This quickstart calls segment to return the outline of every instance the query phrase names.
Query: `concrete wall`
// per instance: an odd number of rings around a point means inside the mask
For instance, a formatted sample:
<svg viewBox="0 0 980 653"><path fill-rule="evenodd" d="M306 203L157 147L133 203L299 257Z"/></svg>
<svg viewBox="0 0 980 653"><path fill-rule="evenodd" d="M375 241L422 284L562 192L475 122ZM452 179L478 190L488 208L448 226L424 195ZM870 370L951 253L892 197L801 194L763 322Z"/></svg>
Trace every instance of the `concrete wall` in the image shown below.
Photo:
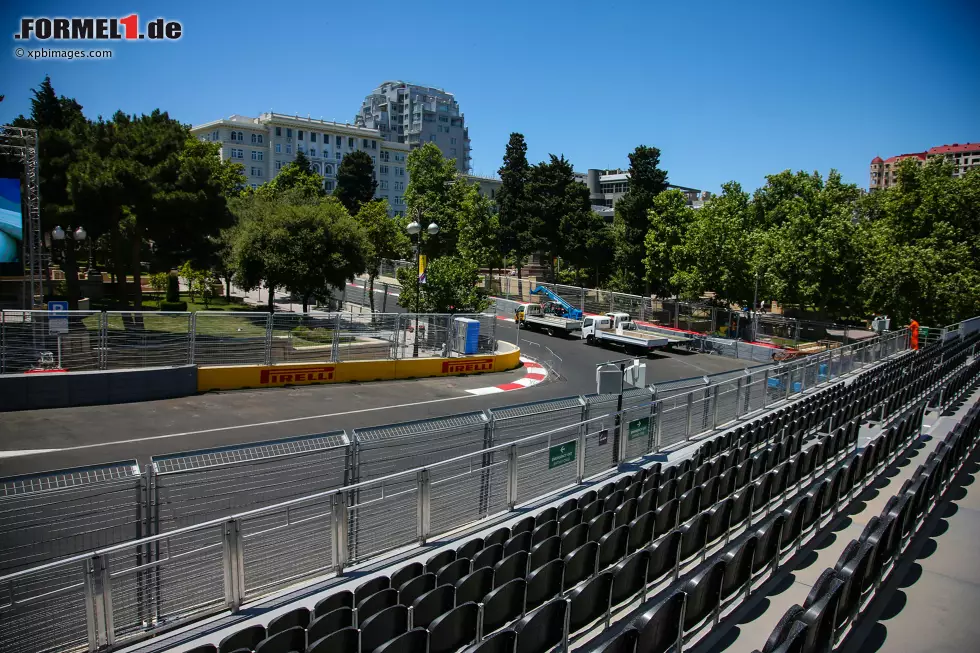
<svg viewBox="0 0 980 653"><path fill-rule="evenodd" d="M112 404L189 396L197 393L197 368L194 364L176 367L148 368L135 370L88 371L74 372L17 374L0 376L0 411L24 410L76 406Z"/></svg>

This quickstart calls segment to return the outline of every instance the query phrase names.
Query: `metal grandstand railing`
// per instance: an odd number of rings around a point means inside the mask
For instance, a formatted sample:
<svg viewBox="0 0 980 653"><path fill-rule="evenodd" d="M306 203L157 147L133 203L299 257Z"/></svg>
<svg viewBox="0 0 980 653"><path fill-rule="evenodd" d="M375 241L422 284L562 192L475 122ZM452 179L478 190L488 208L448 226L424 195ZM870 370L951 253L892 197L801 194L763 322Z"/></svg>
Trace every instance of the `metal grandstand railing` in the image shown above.
<svg viewBox="0 0 980 653"><path fill-rule="evenodd" d="M481 413L353 431L350 438L341 432L256 446L249 453L197 452L155 459L138 490L158 499L161 488L170 487L201 503L183 514L164 518L160 504L146 507L149 536L15 571L0 578L0 650L18 653L111 648L217 611L230 609L301 580L336 572L372 556L441 535L616 468L625 461L666 449L795 397L906 349L907 334L903 331L783 365L754 370L661 399L654 387L629 394L619 415L603 395L578 398L570 405L542 402ZM309 473L304 497L289 489L292 468L302 460L315 456L334 471L322 477ZM259 467L291 497L268 504L277 495L262 484L238 488ZM197 489L164 478L182 468L201 476ZM439 447L426 446L430 436L441 435ZM209 504L226 507L212 512L198 509ZM174 529L154 531L169 518Z"/></svg>

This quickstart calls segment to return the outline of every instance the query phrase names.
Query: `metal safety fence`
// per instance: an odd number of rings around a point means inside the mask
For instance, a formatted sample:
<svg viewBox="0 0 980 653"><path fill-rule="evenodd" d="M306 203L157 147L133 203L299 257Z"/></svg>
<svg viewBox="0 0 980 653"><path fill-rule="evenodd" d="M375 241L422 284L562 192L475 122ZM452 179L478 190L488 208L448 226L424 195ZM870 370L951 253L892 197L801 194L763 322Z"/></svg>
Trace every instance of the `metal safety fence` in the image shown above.
<svg viewBox="0 0 980 653"><path fill-rule="evenodd" d="M734 421L750 417L907 349L904 331L783 365L752 369L667 387L651 386L616 395L573 397L374 428L157 457L143 475L130 468L120 501L136 521L113 525L114 516L102 510L73 515L73 494L59 482L38 477L18 479L22 487L34 487L34 503L17 502L16 486L0 499L0 531L7 533L16 525L28 532L43 533L54 518L75 519L73 527L91 533L119 528L133 537L68 557L2 571L0 578L0 650L12 653L95 649L120 645L217 611L231 609L296 582L332 573L381 553L439 536L616 468L620 463L679 446ZM111 495L116 478L93 477L85 491Z"/></svg>
<svg viewBox="0 0 980 653"><path fill-rule="evenodd" d="M490 314L308 313L303 314L232 311L204 311L192 313L4 310L0 312L0 375L48 369L75 371L112 370L185 365L268 365L284 363L398 359L408 357L437 357L493 353L496 348L496 319ZM463 337L475 329L477 336Z"/></svg>

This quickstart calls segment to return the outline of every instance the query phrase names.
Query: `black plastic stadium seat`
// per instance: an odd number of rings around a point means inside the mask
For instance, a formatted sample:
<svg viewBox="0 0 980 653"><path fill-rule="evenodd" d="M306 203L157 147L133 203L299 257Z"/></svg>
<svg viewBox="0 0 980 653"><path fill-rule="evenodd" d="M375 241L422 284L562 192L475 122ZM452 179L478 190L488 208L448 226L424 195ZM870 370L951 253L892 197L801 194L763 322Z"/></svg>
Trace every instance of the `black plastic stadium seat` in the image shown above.
<svg viewBox="0 0 980 653"><path fill-rule="evenodd" d="M325 614L316 619L308 628L308 641L312 643L342 629L352 627L354 623L353 609L344 607L335 610Z"/></svg>
<svg viewBox="0 0 980 653"><path fill-rule="evenodd" d="M517 578L524 578L528 572L528 560L529 556L527 552L520 551L505 558L495 565L494 570L494 587L499 587Z"/></svg>
<svg viewBox="0 0 980 653"><path fill-rule="evenodd" d="M609 605L609 600L613 579L612 572L602 572L567 594L571 609L569 623L569 631L574 633L600 618L606 615Z"/></svg>
<svg viewBox="0 0 980 653"><path fill-rule="evenodd" d="M633 627L629 627L624 629L612 639L604 644L595 653L636 653L637 649L638 631Z"/></svg>
<svg viewBox="0 0 980 653"><path fill-rule="evenodd" d="M426 629L418 628L402 634L386 642L374 650L374 653L427 653L429 645L429 633Z"/></svg>
<svg viewBox="0 0 980 653"><path fill-rule="evenodd" d="M354 608L354 596L351 591L345 590L344 591L336 592L319 601L315 606L313 616L314 619L340 608L346 607L349 608Z"/></svg>
<svg viewBox="0 0 980 653"><path fill-rule="evenodd" d="M484 613L483 634L490 633L500 628L523 613L524 609L527 583L522 577L511 581L495 589L484 598Z"/></svg>
<svg viewBox="0 0 980 653"><path fill-rule="evenodd" d="M493 580L494 576L492 568L488 567L483 567L474 571L457 581L456 586L456 604L462 604L468 602L482 602L484 597L493 589Z"/></svg>
<svg viewBox="0 0 980 653"><path fill-rule="evenodd" d="M473 602L461 603L451 610L436 618L429 626L429 653L451 653L474 641L477 636L479 608L477 604Z"/></svg>
<svg viewBox="0 0 980 653"><path fill-rule="evenodd" d="M252 650L263 640L266 638L266 630L264 626L258 625L253 625L237 631L221 640L218 647L219 653L229 653L238 649L244 648Z"/></svg>
<svg viewBox="0 0 980 653"><path fill-rule="evenodd" d="M687 595L680 591L676 591L658 605L639 616L633 624L638 634L634 637L636 653L664 653L680 642L682 624L681 620Z"/></svg>
<svg viewBox="0 0 980 653"><path fill-rule="evenodd" d="M516 632L511 629L505 629L486 638L481 642L465 649L462 653L514 653L516 641Z"/></svg>
<svg viewBox="0 0 980 653"><path fill-rule="evenodd" d="M257 645L254 652L258 653L304 653L307 647L306 629L300 626L294 626L276 633L268 637Z"/></svg>
<svg viewBox="0 0 980 653"><path fill-rule="evenodd" d="M362 653L371 653L379 646L408 630L408 608L402 605L396 605L376 614L363 622L359 622L360 628L360 648ZM329 637L333 637L344 631L339 631Z"/></svg>
<svg viewBox="0 0 980 653"><path fill-rule="evenodd" d="M423 574L425 571L423 564L419 562L415 562L406 565L400 568L390 576L390 587L398 589L405 583L410 580ZM482 541L478 537L474 542L478 543L482 546Z"/></svg>
<svg viewBox="0 0 980 653"><path fill-rule="evenodd" d="M360 649L360 631L356 628L351 627L342 629L311 643L307 649L307 653L359 653Z"/></svg>
<svg viewBox="0 0 980 653"><path fill-rule="evenodd" d="M521 619L516 625L517 638L516 653L545 653L565 641L565 625L568 603L563 598L546 604L539 610Z"/></svg>
<svg viewBox="0 0 980 653"><path fill-rule="evenodd" d="M357 612L358 624L374 615L386 609L399 604L399 594L398 590L391 588L379 591L361 601L357 607Z"/></svg>
<svg viewBox="0 0 980 653"><path fill-rule="evenodd" d="M436 587L437 583L437 576L433 573L426 573L404 583L398 590L398 603L405 605L411 605L415 599Z"/></svg>
<svg viewBox="0 0 980 653"><path fill-rule="evenodd" d="M564 566L563 560L552 560L538 569L531 572L527 577L527 592L525 602L525 611L530 611L558 596L562 589Z"/></svg>
<svg viewBox="0 0 980 653"><path fill-rule="evenodd" d="M489 567L491 568L503 559L503 544L497 543L486 547L475 555L471 562L471 566L472 570L477 570L484 567Z"/></svg>
<svg viewBox="0 0 980 653"><path fill-rule="evenodd" d="M354 605L356 605L366 598L377 592L390 587L390 578L387 576L380 576L364 582L354 590Z"/></svg>
<svg viewBox="0 0 980 653"><path fill-rule="evenodd" d="M413 602L411 624L413 628L418 627L427 628L431 622L441 615L452 609L455 604L455 587L451 585L441 585L418 598Z"/></svg>

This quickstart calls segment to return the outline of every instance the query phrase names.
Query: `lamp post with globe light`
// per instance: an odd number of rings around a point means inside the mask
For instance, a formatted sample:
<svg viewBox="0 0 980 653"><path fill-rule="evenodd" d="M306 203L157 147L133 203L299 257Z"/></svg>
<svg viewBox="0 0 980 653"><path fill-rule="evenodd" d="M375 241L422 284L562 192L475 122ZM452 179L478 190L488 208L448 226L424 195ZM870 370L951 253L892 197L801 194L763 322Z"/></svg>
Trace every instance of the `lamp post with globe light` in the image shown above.
<svg viewBox="0 0 980 653"><path fill-rule="evenodd" d="M69 247L74 254L74 244L71 242L81 243L85 241L88 235L84 227L79 226L73 230L70 226L67 231L58 224L50 233L52 241L59 242L65 242L65 254L66 260ZM74 263L74 257L72 257L73 265L75 269L76 281L77 279L77 263ZM89 269L91 269L91 252L90 257ZM68 238L69 233L72 235Z"/></svg>
<svg viewBox="0 0 980 653"><path fill-rule="evenodd" d="M418 286L416 290L415 307L415 327L414 336L413 357L418 357L419 351L419 322L420 300L422 282L421 257L422 229L421 222L424 213L421 208L417 210L415 219L407 225L406 229L409 235L416 237L416 252L417 276ZM439 227L435 222L431 222L425 230L431 236L435 236L439 231Z"/></svg>

